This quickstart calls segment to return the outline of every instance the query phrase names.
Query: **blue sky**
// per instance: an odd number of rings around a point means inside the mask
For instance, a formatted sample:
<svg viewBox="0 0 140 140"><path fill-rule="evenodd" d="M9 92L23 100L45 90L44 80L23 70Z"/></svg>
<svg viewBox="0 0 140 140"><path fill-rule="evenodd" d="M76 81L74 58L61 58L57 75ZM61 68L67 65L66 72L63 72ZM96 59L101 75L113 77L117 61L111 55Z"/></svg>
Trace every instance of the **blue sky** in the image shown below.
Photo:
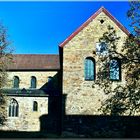
<svg viewBox="0 0 140 140"><path fill-rule="evenodd" d="M8 28L9 39L13 42L12 46L14 46L14 53L21 54L58 54L58 45L62 42L74 31L93 14L102 6L103 6L114 16L130 31L128 20L126 16L126 13L129 7L129 3L127 2L90 2L48 2L43 2L0 2L0 19L4 25Z"/></svg>

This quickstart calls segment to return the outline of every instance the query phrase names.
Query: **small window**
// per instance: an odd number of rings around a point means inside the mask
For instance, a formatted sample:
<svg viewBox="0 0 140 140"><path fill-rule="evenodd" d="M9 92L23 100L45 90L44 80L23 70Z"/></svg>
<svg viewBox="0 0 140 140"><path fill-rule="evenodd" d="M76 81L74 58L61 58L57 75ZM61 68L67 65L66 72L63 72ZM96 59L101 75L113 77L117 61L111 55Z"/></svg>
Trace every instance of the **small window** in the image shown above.
<svg viewBox="0 0 140 140"><path fill-rule="evenodd" d="M52 81L52 77L50 75L48 78L48 82L51 82Z"/></svg>
<svg viewBox="0 0 140 140"><path fill-rule="evenodd" d="M33 111L38 111L38 104L35 100L33 103Z"/></svg>
<svg viewBox="0 0 140 140"><path fill-rule="evenodd" d="M121 80L121 63L119 59L112 59L110 62L110 80Z"/></svg>
<svg viewBox="0 0 140 140"><path fill-rule="evenodd" d="M19 77L18 76L14 76L13 87L14 88L19 88Z"/></svg>
<svg viewBox="0 0 140 140"><path fill-rule="evenodd" d="M15 99L11 99L9 106L9 117L18 117L19 112L19 108L18 103Z"/></svg>
<svg viewBox="0 0 140 140"><path fill-rule="evenodd" d="M31 79L31 88L36 88L36 85L37 81L35 76L32 76Z"/></svg>
<svg viewBox="0 0 140 140"><path fill-rule="evenodd" d="M88 57L86 58L84 63L86 64L84 64L85 70L84 68L85 72L85 80L95 80L95 61L92 57Z"/></svg>
<svg viewBox="0 0 140 140"><path fill-rule="evenodd" d="M108 47L106 43L104 42L100 42L102 43L96 43L96 53L99 55L107 55L108 53Z"/></svg>

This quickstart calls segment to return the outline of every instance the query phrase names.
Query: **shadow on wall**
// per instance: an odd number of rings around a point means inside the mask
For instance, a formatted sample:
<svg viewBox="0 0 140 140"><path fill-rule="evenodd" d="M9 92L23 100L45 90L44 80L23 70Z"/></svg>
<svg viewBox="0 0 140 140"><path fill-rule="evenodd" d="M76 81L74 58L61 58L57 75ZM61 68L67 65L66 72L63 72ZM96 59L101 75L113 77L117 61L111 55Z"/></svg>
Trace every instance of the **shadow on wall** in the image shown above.
<svg viewBox="0 0 140 140"><path fill-rule="evenodd" d="M127 116L105 116L87 115L81 114L83 115L67 115L65 111L67 96L68 95L61 95L60 93L60 96L49 96L48 113L48 115L44 115L40 117L40 128L41 132L51 133L52 134L56 134L62 137L69 138L67 137L74 138L82 138L80 137L87 138L139 138L140 136L140 117L138 116L131 116L133 117Z"/></svg>
<svg viewBox="0 0 140 140"><path fill-rule="evenodd" d="M138 116L110 116L84 115L85 114L77 115L67 115L65 112L65 104L67 99L67 95L63 95L62 98L62 135L65 135L65 137L73 137L96 138L139 138L140 136L140 117Z"/></svg>
<svg viewBox="0 0 140 140"><path fill-rule="evenodd" d="M33 132L19 131L0 131L0 138L43 138L47 137L43 135L39 132Z"/></svg>
<svg viewBox="0 0 140 140"><path fill-rule="evenodd" d="M61 102L60 85L58 81L59 81L60 77L59 78L60 74L60 71L58 71L58 72L55 76L51 77L49 81L44 85L40 88L46 93L49 94L48 99L48 114L43 114L45 115L40 116L40 132L47 133L51 133L60 135L61 133L61 103Z"/></svg>
<svg viewBox="0 0 140 140"><path fill-rule="evenodd" d="M48 108L48 114L43 115L39 118L40 120L40 131L44 133L49 133L56 134L60 135L61 133L61 116L60 112L61 113L59 109L60 107L59 102L60 98L59 100L60 97L51 97L53 96L49 97L49 102L48 100L49 104L48 102L49 105L48 106L49 110Z"/></svg>
<svg viewBox="0 0 140 140"><path fill-rule="evenodd" d="M47 94L49 94L49 96L59 96L60 95L59 86L59 81L58 83L59 79L59 73L61 72L57 71L59 72L52 77L48 77L49 80L39 89L42 90Z"/></svg>
<svg viewBox="0 0 140 140"><path fill-rule="evenodd" d="M40 116L39 121L40 119L40 130L39 132L35 132L17 131L0 131L0 138L44 138L48 137L48 134L53 134L53 138L55 134L56 135L60 135L61 129L61 112L60 108L61 98L59 89L59 81L58 83L59 75L59 71L54 77L50 77L52 78L39 89L43 90L46 94L50 95L48 97L44 97L44 98L48 98L48 106L45 107L48 107L48 114L43 114L45 115Z"/></svg>
<svg viewBox="0 0 140 140"><path fill-rule="evenodd" d="M3 138L50 138L48 137L55 138L106 138L139 138L140 136L140 117L136 116L131 117L127 116L105 116L85 115L66 115L65 112L65 107L66 95L65 95L61 98L58 96L50 96L49 99L49 110L48 114L43 115L39 118L40 120L40 132L32 132L6 131L0 131L0 137Z"/></svg>
<svg viewBox="0 0 140 140"><path fill-rule="evenodd" d="M84 115L85 114L77 115L67 115L65 112L65 107L67 96L67 95L62 94L62 86L63 88L62 82L63 72L64 71L59 71L50 81L40 88L48 94L49 94L48 101L48 114L43 114L45 115L40 116L39 121L40 119L40 132L33 132L5 131L0 131L0 137L3 138L44 138L48 137L55 138L53 137L64 138L62 137L69 138L67 137L74 138L78 138L82 137L87 138L139 138L140 136L140 117L138 116L106 116ZM62 70L62 64L63 52L60 51L61 70ZM48 134L52 134L51 136Z"/></svg>

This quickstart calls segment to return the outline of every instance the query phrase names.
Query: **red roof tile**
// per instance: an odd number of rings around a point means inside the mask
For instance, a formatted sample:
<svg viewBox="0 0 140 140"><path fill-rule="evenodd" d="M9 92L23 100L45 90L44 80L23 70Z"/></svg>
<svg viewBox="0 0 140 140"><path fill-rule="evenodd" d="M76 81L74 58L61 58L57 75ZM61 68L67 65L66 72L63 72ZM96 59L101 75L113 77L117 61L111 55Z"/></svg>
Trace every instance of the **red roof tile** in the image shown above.
<svg viewBox="0 0 140 140"><path fill-rule="evenodd" d="M129 31L114 17L103 7L102 7L96 12L85 22L74 32L66 39L58 46L63 47L75 36L84 28L94 19L102 12L103 12L117 25L122 31L128 35L130 35Z"/></svg>
<svg viewBox="0 0 140 140"><path fill-rule="evenodd" d="M59 59L59 55L46 55L30 54L14 54L13 57L13 62L8 65L8 70L55 70L60 69Z"/></svg>

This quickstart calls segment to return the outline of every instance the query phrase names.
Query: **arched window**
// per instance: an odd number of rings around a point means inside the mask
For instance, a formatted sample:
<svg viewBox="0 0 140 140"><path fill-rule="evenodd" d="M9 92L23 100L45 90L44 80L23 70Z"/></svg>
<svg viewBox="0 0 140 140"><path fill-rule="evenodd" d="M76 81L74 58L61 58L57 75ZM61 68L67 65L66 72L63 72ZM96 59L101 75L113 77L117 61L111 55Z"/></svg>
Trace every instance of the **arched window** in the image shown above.
<svg viewBox="0 0 140 140"><path fill-rule="evenodd" d="M36 81L37 81L35 76L32 76L31 79L31 88L36 88Z"/></svg>
<svg viewBox="0 0 140 140"><path fill-rule="evenodd" d="M10 101L9 108L9 117L18 117L19 111L19 107L18 103L15 99L11 99Z"/></svg>
<svg viewBox="0 0 140 140"><path fill-rule="evenodd" d="M85 67L84 71L85 69L85 80L95 80L95 60L91 57L87 57L85 60L84 64L85 62L84 66L85 64L84 68Z"/></svg>
<svg viewBox="0 0 140 140"><path fill-rule="evenodd" d="M121 80L121 63L120 59L116 58L112 58L114 59L110 60L110 80Z"/></svg>
<svg viewBox="0 0 140 140"><path fill-rule="evenodd" d="M52 81L52 77L50 75L48 78L48 82L51 82Z"/></svg>
<svg viewBox="0 0 140 140"><path fill-rule="evenodd" d="M38 104L35 100L33 103L33 111L38 111Z"/></svg>
<svg viewBox="0 0 140 140"><path fill-rule="evenodd" d="M14 88L19 88L19 77L18 76L14 76L13 87Z"/></svg>

